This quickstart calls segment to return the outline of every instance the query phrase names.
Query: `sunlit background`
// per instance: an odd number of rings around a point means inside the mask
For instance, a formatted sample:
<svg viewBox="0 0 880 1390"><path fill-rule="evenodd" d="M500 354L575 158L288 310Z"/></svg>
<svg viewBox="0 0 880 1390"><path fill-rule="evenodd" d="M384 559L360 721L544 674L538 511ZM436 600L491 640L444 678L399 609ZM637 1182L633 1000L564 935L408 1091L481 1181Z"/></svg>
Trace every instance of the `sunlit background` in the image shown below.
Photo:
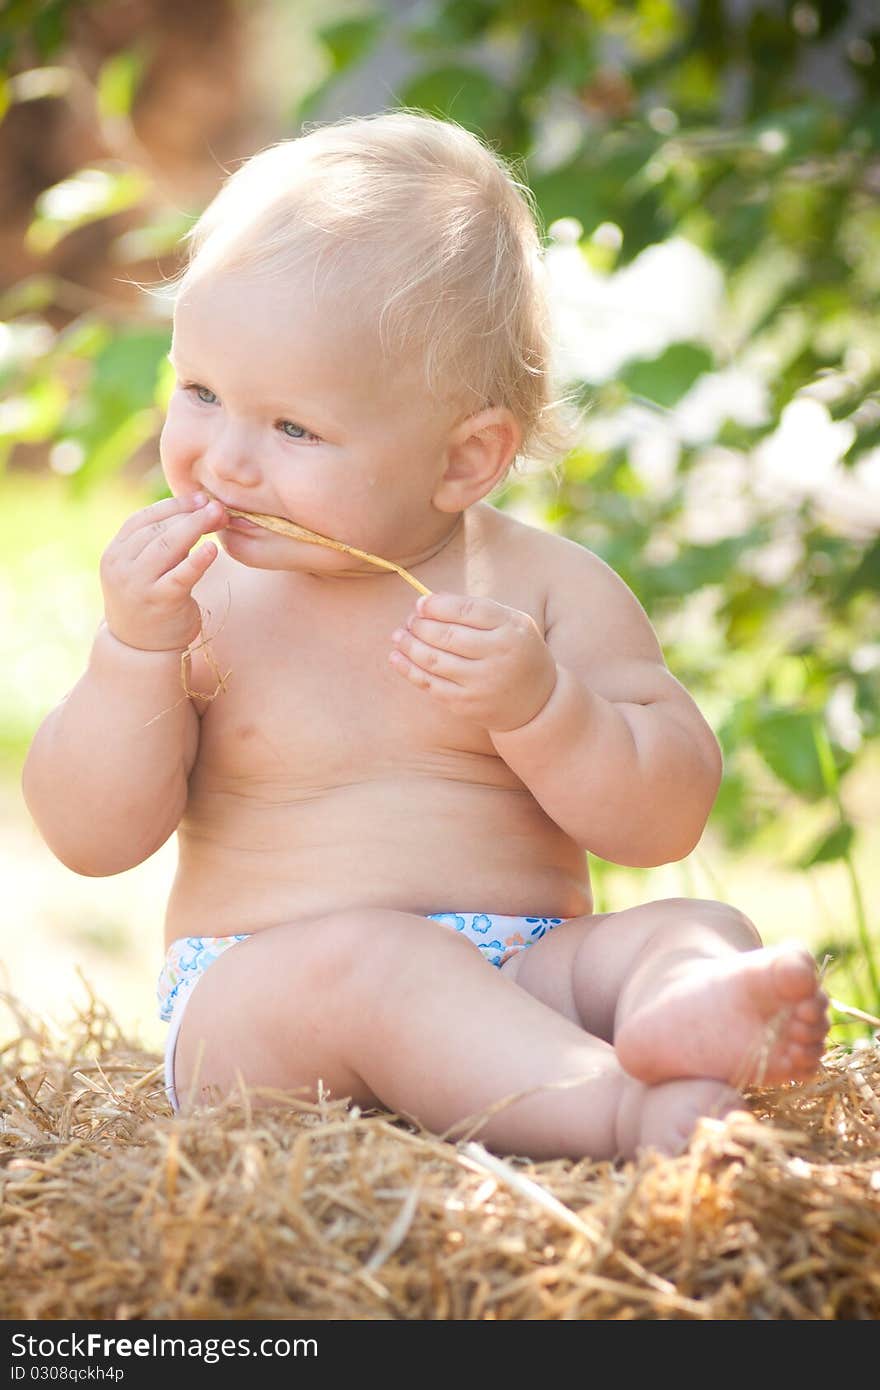
<svg viewBox="0 0 880 1390"><path fill-rule="evenodd" d="M162 1041L153 996L162 950L162 913L176 858L173 841L139 869L106 880L81 879L53 860L34 829L19 794L20 765L37 724L81 674L101 611L98 558L123 519L162 492L156 446L168 384L169 306L156 291L175 268L177 240L240 158L313 122L407 104L461 121L521 164L542 211L559 375L581 389L586 410L581 441L555 475L526 470L499 493L497 505L594 548L625 577L653 618L673 669L695 694L725 746L726 781L702 845L685 863L645 872L592 864L602 909L680 893L727 898L752 915L769 941L796 934L829 960L834 998L876 1014L880 1006L878 770L880 618L880 261L880 25L874 4L711 4L693 0L543 0L519 7L493 0L352 3L219 0L174 5L163 0L34 0L7 8L0 20L0 425L2 672L0 687L2 870L8 907L1 951L6 988L32 1009L59 1020L92 989L151 1047ZM854 1037L858 1027L838 1014L838 1038Z"/></svg>

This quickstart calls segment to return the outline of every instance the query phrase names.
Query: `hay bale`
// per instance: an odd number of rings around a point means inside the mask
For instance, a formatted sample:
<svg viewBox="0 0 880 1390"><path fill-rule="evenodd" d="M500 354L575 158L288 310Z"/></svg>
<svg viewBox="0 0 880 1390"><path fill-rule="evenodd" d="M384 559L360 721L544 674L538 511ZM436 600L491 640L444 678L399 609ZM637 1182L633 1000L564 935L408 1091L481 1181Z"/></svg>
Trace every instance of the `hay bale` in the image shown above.
<svg viewBox="0 0 880 1390"><path fill-rule="evenodd" d="M816 1082L751 1093L752 1114L702 1122L687 1153L675 1160L652 1155L624 1164L494 1158L475 1142L447 1143L392 1115L360 1112L330 1098L313 1105L278 1097L268 1108L252 1109L246 1096L175 1119L165 1099L160 1061L126 1038L103 1004L92 998L63 1036L7 995L18 1033L0 1053L0 1223L3 1229L0 1316L4 1319L823 1319L880 1317L880 1048L874 1043L828 1052Z"/></svg>

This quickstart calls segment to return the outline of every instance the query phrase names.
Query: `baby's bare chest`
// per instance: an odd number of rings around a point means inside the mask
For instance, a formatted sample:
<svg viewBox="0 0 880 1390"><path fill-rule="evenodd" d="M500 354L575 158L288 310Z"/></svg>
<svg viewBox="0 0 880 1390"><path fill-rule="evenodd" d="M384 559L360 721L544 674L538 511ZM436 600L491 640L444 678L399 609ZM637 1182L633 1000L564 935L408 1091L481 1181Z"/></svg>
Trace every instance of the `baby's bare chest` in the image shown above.
<svg viewBox="0 0 880 1390"><path fill-rule="evenodd" d="M200 757L217 775L278 779L309 785L329 785L392 769L403 761L443 750L492 751L488 737L403 679L389 662L390 630L353 633L345 642L323 630L292 633L290 645L281 648L276 641L260 642L253 632L229 654L227 692L216 699L203 718Z"/></svg>
<svg viewBox="0 0 880 1390"><path fill-rule="evenodd" d="M306 606L285 611L241 600L212 644L219 667L229 673L225 690L206 707L202 720L196 781L252 788L261 781L302 793L374 778L384 779L407 773L453 777L471 775L475 758L500 764L486 731L413 683L390 662L392 630L404 624L414 605L405 591L376 606L361 601L346 613L333 614Z"/></svg>

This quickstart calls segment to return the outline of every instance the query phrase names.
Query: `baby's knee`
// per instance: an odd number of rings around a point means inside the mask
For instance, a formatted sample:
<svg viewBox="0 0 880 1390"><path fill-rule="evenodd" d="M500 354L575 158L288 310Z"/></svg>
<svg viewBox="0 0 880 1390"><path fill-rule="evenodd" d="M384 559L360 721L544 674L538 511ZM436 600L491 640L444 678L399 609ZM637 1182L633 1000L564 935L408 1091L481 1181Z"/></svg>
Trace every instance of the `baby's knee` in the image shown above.
<svg viewBox="0 0 880 1390"><path fill-rule="evenodd" d="M335 988L337 998L339 989L348 981L355 981L373 969L378 956L395 949L399 936L396 925L388 920L392 914L372 909L355 910L351 909L330 914L305 926L310 938L309 951L322 984Z"/></svg>
<svg viewBox="0 0 880 1390"><path fill-rule="evenodd" d="M709 905L713 912L713 923L721 935L733 945L743 950L759 949L764 943L755 925L745 913L730 904L712 901Z"/></svg>
<svg viewBox="0 0 880 1390"><path fill-rule="evenodd" d="M445 926L417 915L389 909L348 909L332 914L311 926L322 971L336 979L338 986L348 982L356 989L385 989L392 982L401 980L406 971L429 972L437 962L438 951L446 961L456 951L467 957L475 954L472 944Z"/></svg>
<svg viewBox="0 0 880 1390"><path fill-rule="evenodd" d="M664 900L661 927L667 930L671 927L691 926L696 924L710 928L731 945L740 950L749 950L761 947L763 943L757 928L748 916L736 907L719 901L682 898Z"/></svg>

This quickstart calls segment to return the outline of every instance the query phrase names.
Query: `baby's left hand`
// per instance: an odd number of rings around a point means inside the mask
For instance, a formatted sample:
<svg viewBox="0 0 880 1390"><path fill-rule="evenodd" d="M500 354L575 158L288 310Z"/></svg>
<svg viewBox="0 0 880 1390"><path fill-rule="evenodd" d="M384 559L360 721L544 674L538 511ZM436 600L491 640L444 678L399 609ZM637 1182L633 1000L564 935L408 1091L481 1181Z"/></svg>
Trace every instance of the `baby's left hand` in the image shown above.
<svg viewBox="0 0 880 1390"><path fill-rule="evenodd" d="M527 723L543 708L553 691L557 676L556 662L531 616L488 599L437 592L420 598L405 630L399 629L392 634L393 649L388 658L397 671L417 687L441 701L453 711L493 732L508 732Z"/></svg>

